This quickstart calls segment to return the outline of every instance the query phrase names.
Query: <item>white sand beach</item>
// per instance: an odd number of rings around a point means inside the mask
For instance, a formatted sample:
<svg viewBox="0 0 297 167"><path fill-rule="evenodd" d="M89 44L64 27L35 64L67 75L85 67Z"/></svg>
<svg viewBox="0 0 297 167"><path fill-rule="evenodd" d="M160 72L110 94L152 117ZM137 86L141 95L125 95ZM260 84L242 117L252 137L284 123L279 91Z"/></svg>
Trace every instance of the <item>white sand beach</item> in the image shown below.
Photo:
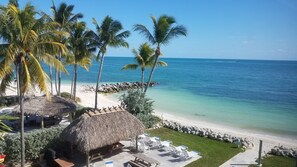
<svg viewBox="0 0 297 167"><path fill-rule="evenodd" d="M292 138L273 135L266 133L262 133L256 132L249 130L249 131L242 129L231 127L224 126L201 120L190 120L186 118L176 116L167 111L163 111L155 108L155 114L164 120L170 120L181 123L181 124L189 126L196 126L200 128L207 128L212 130L223 134L225 133L229 134L233 136L247 138L253 142L255 146L251 149L255 151L255 154L258 149L259 140L263 140L263 151L267 152L275 146L283 145L283 146L296 149L297 147L297 138ZM94 97L95 95L93 91L87 89L89 85L95 87L95 84L83 83L79 83L77 86L77 95L81 100L80 105L87 107L94 107ZM98 102L99 108L104 107L119 105L121 103L116 99L109 95L98 94ZM62 92L70 92L71 86L70 84L62 84ZM15 94L15 90L14 92L13 89L8 89L6 93L7 95L11 95ZM35 92L34 94L38 95L39 94Z"/></svg>

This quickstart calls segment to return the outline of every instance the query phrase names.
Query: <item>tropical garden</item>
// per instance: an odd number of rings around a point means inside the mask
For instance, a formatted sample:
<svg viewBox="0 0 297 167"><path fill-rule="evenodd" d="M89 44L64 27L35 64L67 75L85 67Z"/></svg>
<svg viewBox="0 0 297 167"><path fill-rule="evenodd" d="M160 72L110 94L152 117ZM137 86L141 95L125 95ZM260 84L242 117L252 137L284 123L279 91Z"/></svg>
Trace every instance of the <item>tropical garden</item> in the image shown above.
<svg viewBox="0 0 297 167"><path fill-rule="evenodd" d="M98 109L98 93L104 70L104 62L110 48L118 48L122 47L127 48L136 46L129 46L127 39L132 33L125 29L121 22L109 16L105 16L99 23L95 17L92 22L95 27L94 31L89 28L85 21L82 13L74 13L74 6L62 3L57 6L54 1L50 7L51 13L40 12L36 7L31 5L29 2L23 7L19 5L17 0L10 0L8 4L0 4L0 96L5 96L5 90L14 82L16 82L17 101L20 109L20 113L19 118L6 116L0 116L0 141L6 140L10 142L0 142L0 157L2 152L2 147L8 149L3 152L11 155L10 159L20 166L24 167L27 161L34 160L38 158L40 152L54 143L57 147L60 141L57 137L61 132L62 128L45 129L34 132L29 135L25 135L24 128L24 119L23 102L26 92L32 89L37 89L44 93L50 101L52 95L63 96L78 101L77 93L78 71L79 68L88 70L94 61L99 63L96 79L96 83L94 99L94 109ZM173 40L174 38L187 35L187 30L183 25L178 25L174 17L163 15L157 18L151 15L153 28L151 31L146 25L136 24L132 28L135 33L143 36L143 43L139 45L137 49L132 49L132 53L135 61L122 67L122 70L134 70L139 69L139 79L142 87L138 90L130 90L119 98L125 105L128 111L142 121L148 129L161 119L153 115L153 101L145 96L157 66L166 67L167 63L159 59L163 55L160 49ZM199 164L208 164L215 157L219 157L224 154L218 161L213 161L212 166L218 165L239 152L239 149L230 149L233 145L209 141L206 139L195 137L164 129L150 131L150 133L158 135L165 139L169 139L177 143L181 143L181 138L187 138L189 142L189 146L195 149L201 150L207 155L204 159L189 165L192 166ZM7 119L19 119L20 125L18 136L11 136L4 139L3 135L11 132L11 128L2 122ZM61 84L63 80L62 73L71 76L71 91L66 93L61 91ZM77 118L87 110L83 108L77 111L75 118ZM145 70L151 70L146 81ZM209 143L206 145L198 145L194 143L197 142ZM213 145L213 150L209 152L208 147ZM66 66L72 67L72 71L67 70Z"/></svg>
<svg viewBox="0 0 297 167"><path fill-rule="evenodd" d="M76 93L78 68L81 67L87 70L94 60L100 62L97 78L95 93L95 104L94 109L98 107L97 93L99 89L104 62L105 55L108 55L108 48L112 47L116 48L123 47L129 48L129 44L126 40L130 35L130 31L124 29L122 23L107 15L99 24L94 17L93 22L96 28L92 30L88 28L86 23L82 21L84 15L80 13L73 13L74 6L63 3L57 6L53 1L51 8L52 13L38 12L35 6L33 6L28 2L23 8L19 5L17 0L10 0L8 4L1 4L0 9L0 94L5 96L5 91L10 84L16 81L17 87L18 102L20 107L20 152L20 165L25 166L26 157L25 150L24 123L23 100L27 91L33 88L39 89L42 92L49 98L55 93L59 96L61 95L61 72L72 76L70 98L76 99ZM168 66L165 62L159 60L161 53L160 47L164 44L169 42L173 38L181 35L186 36L186 29L182 26L174 26L176 23L174 18L169 16L164 15L159 18L151 17L154 25L154 29L151 33L144 25L136 24L134 30L145 36L152 46L147 43L143 43L138 50L133 49L136 64L129 64L123 67L123 69L141 69L141 79L142 87L136 95L133 91L127 94L133 94L144 99L148 86L144 87L144 71L147 67L151 68L150 76L147 82L151 82L152 75L156 66ZM151 100L139 100L143 103L148 103L148 112L138 110L137 114L141 113L144 118L146 113L151 113ZM12 130L0 120L1 134ZM67 71L65 66L73 66L73 71Z"/></svg>

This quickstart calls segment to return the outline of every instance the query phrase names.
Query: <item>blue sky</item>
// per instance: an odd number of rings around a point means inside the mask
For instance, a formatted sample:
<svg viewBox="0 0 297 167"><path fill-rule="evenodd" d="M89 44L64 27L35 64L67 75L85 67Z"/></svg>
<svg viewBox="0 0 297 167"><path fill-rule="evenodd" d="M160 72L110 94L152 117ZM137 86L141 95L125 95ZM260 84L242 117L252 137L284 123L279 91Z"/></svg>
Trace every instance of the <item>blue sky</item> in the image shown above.
<svg viewBox="0 0 297 167"><path fill-rule="evenodd" d="M93 29L91 21L94 16L99 23L107 14L123 23L124 28L131 31L134 24L143 24L152 29L152 23L150 18L151 14L157 17L164 14L174 16L179 24L186 26L188 30L188 36L175 39L167 45L161 48L165 57L206 58L243 59L295 60L297 60L297 0L190 0L152 0L148 1L130 0L123 1L113 0L101 1L67 0L63 1L59 0L55 0L56 6L63 2L75 5L75 12L80 12L84 14L84 18L82 20L87 22L89 27ZM136 48L142 43L146 41L143 37L136 32L132 32L132 36L127 39L131 48L111 49L108 50L107 56L132 56L131 49ZM31 3L37 7L37 9L50 13L51 0L31 0ZM0 5L6 4L8 0L1 0ZM25 4L28 0L20 0L21 5Z"/></svg>

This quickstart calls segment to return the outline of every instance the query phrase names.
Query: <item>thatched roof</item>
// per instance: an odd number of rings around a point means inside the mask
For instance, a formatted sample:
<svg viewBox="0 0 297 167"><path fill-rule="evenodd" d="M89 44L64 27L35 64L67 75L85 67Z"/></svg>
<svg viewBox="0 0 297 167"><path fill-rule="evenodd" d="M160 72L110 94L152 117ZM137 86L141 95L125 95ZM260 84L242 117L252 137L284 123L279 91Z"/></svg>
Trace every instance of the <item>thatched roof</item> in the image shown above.
<svg viewBox="0 0 297 167"><path fill-rule="evenodd" d="M61 135L63 140L71 142L76 145L81 152L86 153L92 150L108 145L118 142L118 141L128 139L144 133L145 127L138 119L121 107L111 107L109 108L104 108L99 110L86 112L81 116L70 124L69 126L65 128Z"/></svg>
<svg viewBox="0 0 297 167"><path fill-rule="evenodd" d="M73 112L77 111L76 110L76 103L73 101L65 99L61 97L56 96L52 96L49 100L46 96L32 96L34 97L26 98L23 103L23 107L24 113L29 115L32 114L37 114L42 116L49 115L49 116L60 115L64 113ZM16 112L19 112L19 107L18 105L15 109Z"/></svg>

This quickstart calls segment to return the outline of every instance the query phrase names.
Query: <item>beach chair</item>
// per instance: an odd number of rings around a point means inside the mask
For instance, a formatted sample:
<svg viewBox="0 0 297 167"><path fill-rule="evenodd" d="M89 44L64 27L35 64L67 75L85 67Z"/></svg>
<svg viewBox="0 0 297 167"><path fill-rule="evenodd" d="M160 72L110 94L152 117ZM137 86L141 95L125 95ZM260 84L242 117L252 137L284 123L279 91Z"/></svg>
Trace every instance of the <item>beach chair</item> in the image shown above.
<svg viewBox="0 0 297 167"><path fill-rule="evenodd" d="M105 161L105 167L113 167L113 161Z"/></svg>
<svg viewBox="0 0 297 167"><path fill-rule="evenodd" d="M143 152L147 151L145 150L150 150L150 148L147 144L146 146L146 143L141 141L139 142L138 143L138 147L139 145L138 150L138 151Z"/></svg>
<svg viewBox="0 0 297 167"><path fill-rule="evenodd" d="M180 160L183 160L184 161L198 156L200 153L195 151L189 151L183 150L182 152L181 150L180 156Z"/></svg>
<svg viewBox="0 0 297 167"><path fill-rule="evenodd" d="M161 146L161 148L165 151L170 151L170 146L172 143L172 141L168 140L166 141L162 141L160 142Z"/></svg>
<svg viewBox="0 0 297 167"><path fill-rule="evenodd" d="M159 137L153 137L149 139L151 140L149 141L151 141L149 145L151 149L157 148L161 148L162 146L161 142Z"/></svg>
<svg viewBox="0 0 297 167"><path fill-rule="evenodd" d="M176 157L181 157L185 155L185 152L183 151L187 151L188 147L183 145L175 147L172 145L171 146L171 150L172 148L171 154Z"/></svg>

